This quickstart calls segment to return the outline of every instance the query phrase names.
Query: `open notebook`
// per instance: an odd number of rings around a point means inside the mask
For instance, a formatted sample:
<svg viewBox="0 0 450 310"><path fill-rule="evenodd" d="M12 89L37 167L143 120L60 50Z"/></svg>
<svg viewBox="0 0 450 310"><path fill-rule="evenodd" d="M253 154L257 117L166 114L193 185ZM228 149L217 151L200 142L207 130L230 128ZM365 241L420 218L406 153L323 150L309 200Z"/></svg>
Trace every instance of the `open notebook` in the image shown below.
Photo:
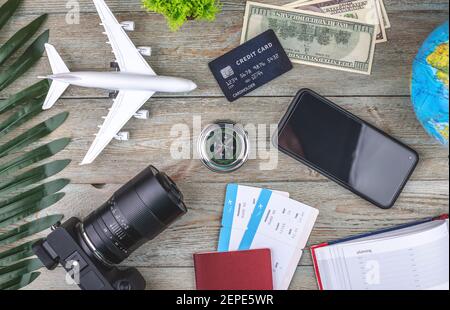
<svg viewBox="0 0 450 310"><path fill-rule="evenodd" d="M325 290L388 290L401 289L405 290L434 289L449 289L449 231L448 214L437 218L429 219L384 230L311 247L319 288Z"/></svg>

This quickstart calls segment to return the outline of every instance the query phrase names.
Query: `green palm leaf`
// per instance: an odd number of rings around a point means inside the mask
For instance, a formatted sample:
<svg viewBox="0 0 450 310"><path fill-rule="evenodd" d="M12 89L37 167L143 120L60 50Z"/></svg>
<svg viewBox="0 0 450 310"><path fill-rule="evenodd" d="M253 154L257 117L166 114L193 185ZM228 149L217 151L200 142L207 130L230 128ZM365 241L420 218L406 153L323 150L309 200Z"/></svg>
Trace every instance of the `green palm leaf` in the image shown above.
<svg viewBox="0 0 450 310"><path fill-rule="evenodd" d="M29 257L34 256L34 251L33 253L32 248L33 244L43 239L37 239L25 243L4 252L0 253L0 268L6 266L10 265L16 262Z"/></svg>
<svg viewBox="0 0 450 310"><path fill-rule="evenodd" d="M59 160L48 163L32 169L18 176L17 176L6 182L0 183L0 193L4 194L13 191L17 190L41 181L58 173L62 171L66 167L70 164L71 160Z"/></svg>
<svg viewBox="0 0 450 310"><path fill-rule="evenodd" d="M0 199L0 248L43 231L61 220L63 215L50 215L24 224L24 219L53 205L62 199L65 194L58 192L70 182L66 179L60 179L37 185L30 189L26 189L59 173L69 164L71 160L59 160L44 164L24 172L20 170L53 156L65 148L70 142L69 138L59 139L33 149L27 152L19 152L51 133L63 124L69 113L60 113L29 129L0 145L0 158L8 156L7 162L0 163L0 195L9 195ZM16 290L28 285L40 275L36 270L43 266L39 259L28 259L33 255L32 246L37 240L33 240L0 253L0 289ZM42 112L42 103L49 89L49 84L48 80L42 80L0 102L0 114L18 106L22 106L0 124L0 138L16 129ZM34 40L12 64L0 71L0 92L11 84L34 65L41 57L44 52L50 31L46 30ZM47 18L47 13L35 19L17 32L5 43L0 46L0 67L15 53L25 45L37 32ZM0 8L0 29L6 24L22 2L21 0L8 0ZM22 220L20 226L11 226ZM5 231L5 227L10 230Z"/></svg>
<svg viewBox="0 0 450 310"><path fill-rule="evenodd" d="M42 97L46 95L49 89L49 84L48 80L42 80L39 82L34 84L18 93L11 96L7 99L0 101L0 113L7 111L14 107L29 101L33 98L38 98Z"/></svg>
<svg viewBox="0 0 450 310"><path fill-rule="evenodd" d="M44 210L50 207L62 199L66 195L63 193L58 193L51 196L45 197L40 201L36 203L25 206L21 208L17 208L10 212L0 212L2 213L0 221L0 228L3 228L15 223L29 216Z"/></svg>
<svg viewBox="0 0 450 310"><path fill-rule="evenodd" d="M22 108L10 116L10 117L0 124L0 137L4 136L27 121L31 119L42 112L43 112L42 107L43 99L40 100L30 99L30 102L22 107Z"/></svg>
<svg viewBox="0 0 450 310"><path fill-rule="evenodd" d="M69 114L68 112L63 112L33 127L0 147L0 158L10 154L14 151L17 151L46 136L62 125L67 118Z"/></svg>
<svg viewBox="0 0 450 310"><path fill-rule="evenodd" d="M47 14L42 15L20 30L8 40L5 44L0 47L0 65L2 65L8 58L28 41L38 30L47 18Z"/></svg>
<svg viewBox="0 0 450 310"><path fill-rule="evenodd" d="M65 193L57 193L52 195L43 197L40 201L36 196L32 199L27 198L24 200L13 204L15 205L7 208L0 209L0 218L1 228L5 225L9 225L10 223L6 224L7 221L10 222L12 221L11 218L23 214L28 211L35 210L40 211L53 205L62 199L65 195ZM28 203L24 202L28 200L32 200Z"/></svg>
<svg viewBox="0 0 450 310"><path fill-rule="evenodd" d="M42 273L38 272L31 272L33 273L28 273L22 276L13 279L2 284L0 284L0 290L18 290L30 284L36 280L39 276Z"/></svg>
<svg viewBox="0 0 450 310"><path fill-rule="evenodd" d="M63 215L50 215L33 221L22 225L18 227L8 231L0 235L0 246L10 244L19 240L35 234L49 228L58 222L63 218ZM0 279L2 271L0 268Z"/></svg>
<svg viewBox="0 0 450 310"><path fill-rule="evenodd" d="M16 208L19 208L35 202L47 196L55 193L59 191L65 187L70 181L67 179L57 179L35 187L34 188L2 201L0 201L0 210L1 214L8 212Z"/></svg>
<svg viewBox="0 0 450 310"><path fill-rule="evenodd" d="M41 34L15 62L3 72L0 73L0 91L2 90L12 83L38 61L42 55L44 51L44 44L48 42L49 34L49 30L47 30L42 34Z"/></svg>
<svg viewBox="0 0 450 310"><path fill-rule="evenodd" d="M34 258L32 259L28 259L14 264L4 268L0 269L0 285L7 283L11 280L29 273L39 269L43 267L43 266L39 259Z"/></svg>
<svg viewBox="0 0 450 310"><path fill-rule="evenodd" d="M70 138L61 138L37 148L16 158L9 162L4 164L0 165L0 176L5 176L13 173L17 171L30 165L52 156L64 149L70 142Z"/></svg>
<svg viewBox="0 0 450 310"><path fill-rule="evenodd" d="M8 0L4 5L0 7L0 29L4 26L17 9L21 2L20 0Z"/></svg>

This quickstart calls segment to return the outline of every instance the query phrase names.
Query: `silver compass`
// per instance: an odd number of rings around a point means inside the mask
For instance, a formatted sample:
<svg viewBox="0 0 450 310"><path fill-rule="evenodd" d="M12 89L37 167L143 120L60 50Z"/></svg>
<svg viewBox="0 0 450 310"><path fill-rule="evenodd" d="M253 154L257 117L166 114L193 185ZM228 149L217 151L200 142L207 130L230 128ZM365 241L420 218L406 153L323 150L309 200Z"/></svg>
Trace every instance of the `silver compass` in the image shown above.
<svg viewBox="0 0 450 310"><path fill-rule="evenodd" d="M236 124L231 122L220 121L206 127L202 132L198 141L198 151L202 161L206 167L215 172L231 172L236 170L242 166L247 160L249 151L249 146L248 135L242 126Z"/></svg>

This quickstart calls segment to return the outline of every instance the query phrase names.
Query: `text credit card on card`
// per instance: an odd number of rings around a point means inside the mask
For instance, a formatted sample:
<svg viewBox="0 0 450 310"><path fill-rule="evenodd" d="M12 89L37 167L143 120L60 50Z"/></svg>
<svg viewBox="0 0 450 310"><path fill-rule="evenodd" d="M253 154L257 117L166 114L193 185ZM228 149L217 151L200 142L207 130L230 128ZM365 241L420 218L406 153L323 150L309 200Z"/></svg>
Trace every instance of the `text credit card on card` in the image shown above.
<svg viewBox="0 0 450 310"><path fill-rule="evenodd" d="M273 30L269 30L241 45L233 50L209 63L209 67L227 99L231 102L247 94L292 69L292 64Z"/></svg>

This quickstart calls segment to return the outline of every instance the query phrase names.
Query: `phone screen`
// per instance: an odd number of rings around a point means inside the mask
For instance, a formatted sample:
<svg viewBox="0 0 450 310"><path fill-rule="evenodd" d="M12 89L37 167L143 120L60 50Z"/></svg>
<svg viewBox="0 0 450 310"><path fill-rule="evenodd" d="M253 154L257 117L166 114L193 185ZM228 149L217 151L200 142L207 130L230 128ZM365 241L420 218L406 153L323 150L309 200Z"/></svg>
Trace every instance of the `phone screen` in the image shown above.
<svg viewBox="0 0 450 310"><path fill-rule="evenodd" d="M415 151L340 108L326 99L310 91L303 91L298 95L289 112L280 124L278 140L279 149L322 173L366 199L383 208L389 208L394 204L403 187L417 164L418 156Z"/></svg>

